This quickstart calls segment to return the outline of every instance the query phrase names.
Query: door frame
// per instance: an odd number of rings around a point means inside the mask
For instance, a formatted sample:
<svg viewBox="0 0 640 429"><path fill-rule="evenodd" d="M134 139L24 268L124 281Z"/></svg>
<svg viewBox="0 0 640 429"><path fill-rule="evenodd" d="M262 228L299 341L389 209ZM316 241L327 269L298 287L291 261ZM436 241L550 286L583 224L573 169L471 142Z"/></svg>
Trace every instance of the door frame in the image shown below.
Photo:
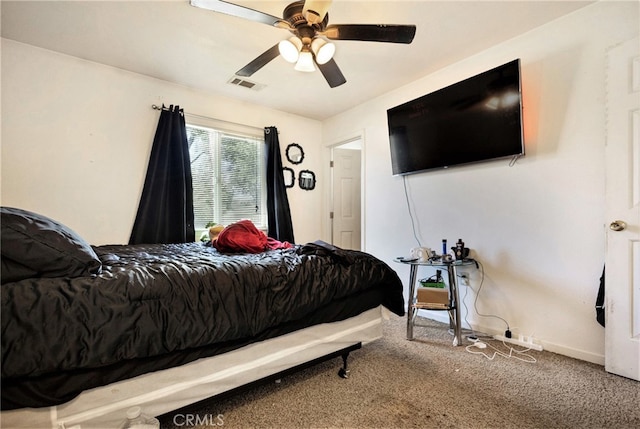
<svg viewBox="0 0 640 429"><path fill-rule="evenodd" d="M333 148L358 140L361 141L360 159L361 167L361 188L360 192L361 214L361 250L366 252L366 179L366 165L365 161L366 157L366 143L364 130L359 130L345 135L330 142L325 143L323 153L324 191L323 201L322 232L323 240L330 243L332 238L332 222L330 216L333 206L333 189L332 185L333 175L331 167L332 154Z"/></svg>

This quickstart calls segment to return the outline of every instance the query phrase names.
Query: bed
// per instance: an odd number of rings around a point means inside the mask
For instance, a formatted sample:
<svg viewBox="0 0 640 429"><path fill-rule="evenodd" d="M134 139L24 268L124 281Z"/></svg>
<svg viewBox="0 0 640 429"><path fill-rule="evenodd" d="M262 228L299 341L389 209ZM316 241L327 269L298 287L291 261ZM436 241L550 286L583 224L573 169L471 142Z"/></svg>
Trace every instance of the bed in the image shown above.
<svg viewBox="0 0 640 429"><path fill-rule="evenodd" d="M2 392L2 427L104 428L117 426L130 406L141 406L147 414L160 415L328 356L344 354L381 336L381 320L386 310L404 316L403 286L396 273L382 261L366 253L344 250L319 242L256 253L226 254L202 243L91 246L69 228L45 216L24 210L2 207L2 219Z"/></svg>

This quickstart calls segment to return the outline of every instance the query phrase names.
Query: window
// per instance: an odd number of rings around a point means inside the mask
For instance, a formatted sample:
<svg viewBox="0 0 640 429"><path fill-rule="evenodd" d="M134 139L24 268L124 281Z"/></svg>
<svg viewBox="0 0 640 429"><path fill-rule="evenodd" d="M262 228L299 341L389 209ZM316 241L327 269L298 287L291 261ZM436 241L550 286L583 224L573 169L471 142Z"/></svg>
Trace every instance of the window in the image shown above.
<svg viewBox="0 0 640 429"><path fill-rule="evenodd" d="M226 131L194 125L187 125L187 133L191 162L193 189L195 227L197 231L204 230L207 223L212 222L225 225L244 219L250 219L258 228L266 229L266 194L264 157L265 146L263 137Z"/></svg>

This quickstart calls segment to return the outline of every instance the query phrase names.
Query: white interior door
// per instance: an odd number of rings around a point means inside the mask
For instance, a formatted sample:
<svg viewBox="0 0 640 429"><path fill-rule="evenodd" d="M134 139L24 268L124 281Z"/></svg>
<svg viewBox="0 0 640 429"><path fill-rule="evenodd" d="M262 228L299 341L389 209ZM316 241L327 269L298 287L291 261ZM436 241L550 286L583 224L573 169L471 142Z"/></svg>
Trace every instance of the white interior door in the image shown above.
<svg viewBox="0 0 640 429"><path fill-rule="evenodd" d="M332 236L333 244L344 249L360 250L361 246L361 151L357 149L334 148L332 152L333 160L333 166L332 170L333 178L332 192L333 198L333 217Z"/></svg>
<svg viewBox="0 0 640 429"><path fill-rule="evenodd" d="M606 250L605 303L606 310L605 327L605 371L640 381L640 45L638 37L609 50L607 69L607 117L606 184L607 246Z"/></svg>

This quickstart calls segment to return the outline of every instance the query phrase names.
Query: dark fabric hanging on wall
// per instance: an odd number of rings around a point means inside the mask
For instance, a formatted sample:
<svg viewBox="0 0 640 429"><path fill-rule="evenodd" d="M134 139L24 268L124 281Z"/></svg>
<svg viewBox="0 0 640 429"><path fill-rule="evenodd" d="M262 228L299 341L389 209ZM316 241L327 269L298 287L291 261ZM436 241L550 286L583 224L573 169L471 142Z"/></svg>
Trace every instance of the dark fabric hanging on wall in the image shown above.
<svg viewBox="0 0 640 429"><path fill-rule="evenodd" d="M282 165L277 127L265 127L264 132L264 137L267 148L266 154L267 160L267 192L268 236L282 242L295 243L289 203L285 186Z"/></svg>
<svg viewBox="0 0 640 429"><path fill-rule="evenodd" d="M595 308L596 310L596 321L605 328L605 271L606 267L603 267L603 271L600 278L598 291L597 295Z"/></svg>
<svg viewBox="0 0 640 429"><path fill-rule="evenodd" d="M195 241L192 178L186 128L183 112L179 107L173 105L168 108L162 108L152 148L141 199L131 235L128 244L179 243Z"/></svg>

